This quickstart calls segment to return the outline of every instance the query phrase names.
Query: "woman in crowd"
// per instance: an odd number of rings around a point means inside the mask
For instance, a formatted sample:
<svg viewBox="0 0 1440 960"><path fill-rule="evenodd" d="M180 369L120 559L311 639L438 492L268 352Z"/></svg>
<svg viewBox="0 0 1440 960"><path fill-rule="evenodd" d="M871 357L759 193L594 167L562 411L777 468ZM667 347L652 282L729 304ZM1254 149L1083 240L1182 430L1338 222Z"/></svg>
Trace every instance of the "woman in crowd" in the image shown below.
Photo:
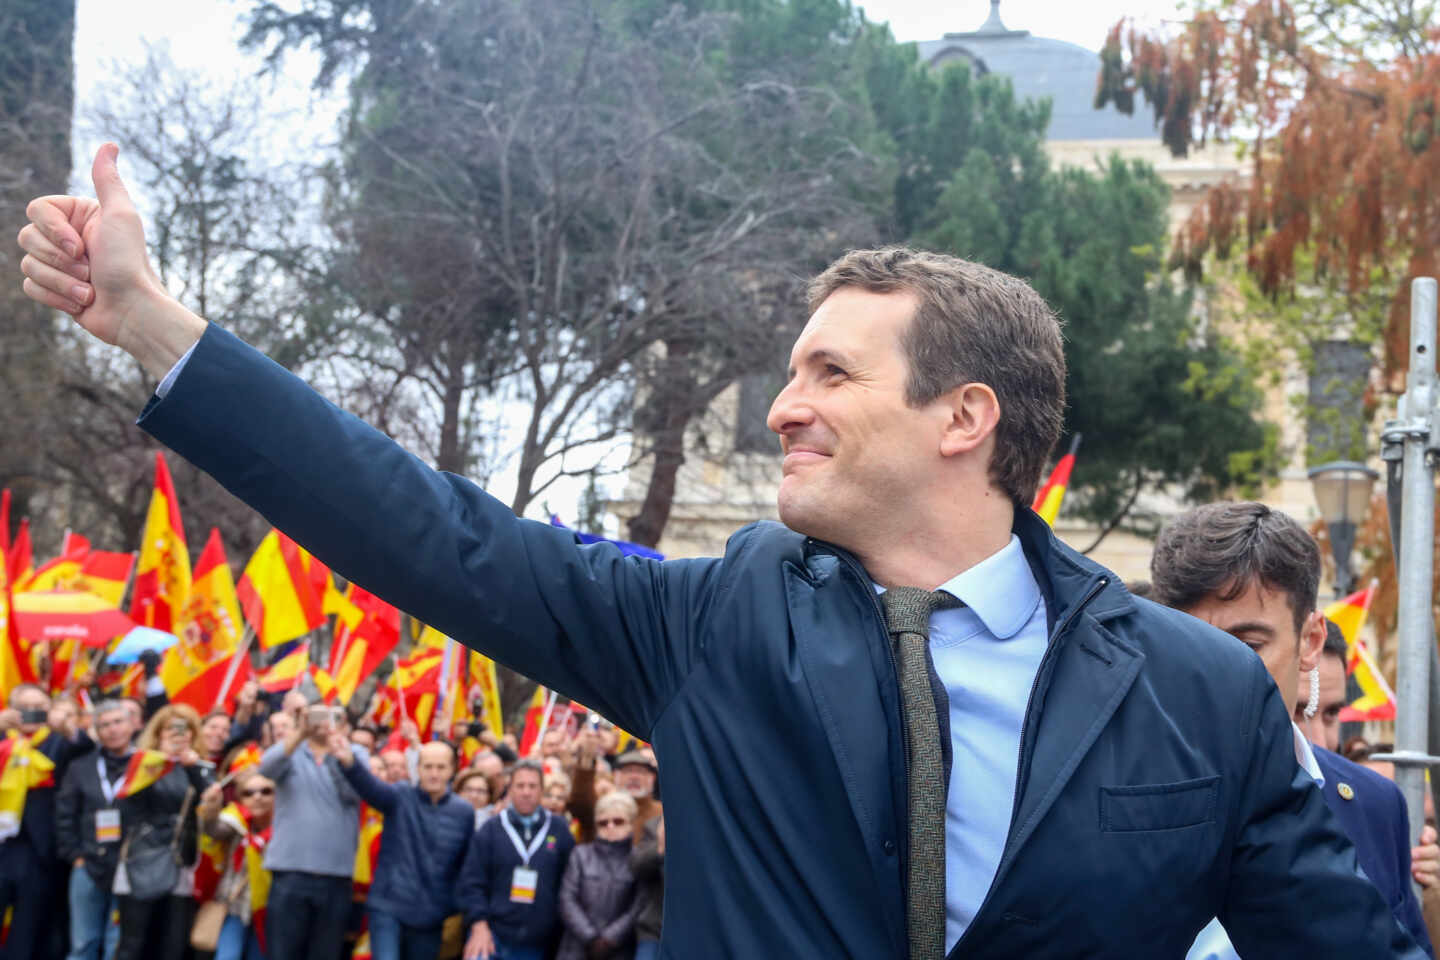
<svg viewBox="0 0 1440 960"><path fill-rule="evenodd" d="M479 829L495 812L490 804L490 794L489 781L483 772L471 769L462 771L457 777L454 784L455 793L470 804L475 809L475 829Z"/></svg>
<svg viewBox="0 0 1440 960"><path fill-rule="evenodd" d="M215 948L215 960L265 960L261 928L256 922L267 901L270 876L263 866L264 850L270 839L275 792L275 784L256 769L247 769L235 779L237 801L222 808L223 794L218 784L206 791L200 807L200 829L225 845L225 867L215 899L224 905L227 913Z"/></svg>
<svg viewBox="0 0 1440 960"><path fill-rule="evenodd" d="M193 891L196 850L196 800L209 784L208 769L195 749L200 740L200 719L193 707L173 703L156 712L138 739L139 751L126 774L125 794L118 804L124 829L114 891L119 902L120 934L115 960L180 960L185 954L195 910Z"/></svg>
<svg viewBox="0 0 1440 960"><path fill-rule="evenodd" d="M571 856L562 881L559 903L564 929L557 960L628 960L634 956L635 884L629 864L637 805L633 798L623 791L614 791L597 801L595 812L597 835L595 842L577 846Z"/></svg>

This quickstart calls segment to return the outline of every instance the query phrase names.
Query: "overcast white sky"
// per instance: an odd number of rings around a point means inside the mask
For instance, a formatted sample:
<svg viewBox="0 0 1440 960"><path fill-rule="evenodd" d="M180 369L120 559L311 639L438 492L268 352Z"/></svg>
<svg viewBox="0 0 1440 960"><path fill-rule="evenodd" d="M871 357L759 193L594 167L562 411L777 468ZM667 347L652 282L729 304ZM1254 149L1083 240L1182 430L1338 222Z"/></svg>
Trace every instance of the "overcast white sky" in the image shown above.
<svg viewBox="0 0 1440 960"><path fill-rule="evenodd" d="M220 82L255 72L259 58L240 54L237 41L243 31L237 18L253 6L249 0L78 0L75 54L78 109L105 98L108 65L144 62L144 43L166 45L176 66L202 72ZM1180 16L1174 0L1064 0L1002 0L1000 12L1007 27L1069 41L1098 51L1110 26L1123 16L1134 16L1147 23ZM900 41L937 39L947 32L975 30L989 14L989 0L942 3L937 0L873 0L859 4L871 20L888 22ZM269 98L275 109L289 111L306 130L296 132L295 143L329 138L340 102L339 92L328 104L312 104L308 85L315 72L316 58L303 55L291 58L285 75L276 81ZM88 191L89 161L103 134L81 135L76 137L75 188ZM563 519L572 520L581 484L558 485L546 494ZM503 471L489 485L491 492L508 500L506 477ZM618 479L605 484L611 495L621 494Z"/></svg>

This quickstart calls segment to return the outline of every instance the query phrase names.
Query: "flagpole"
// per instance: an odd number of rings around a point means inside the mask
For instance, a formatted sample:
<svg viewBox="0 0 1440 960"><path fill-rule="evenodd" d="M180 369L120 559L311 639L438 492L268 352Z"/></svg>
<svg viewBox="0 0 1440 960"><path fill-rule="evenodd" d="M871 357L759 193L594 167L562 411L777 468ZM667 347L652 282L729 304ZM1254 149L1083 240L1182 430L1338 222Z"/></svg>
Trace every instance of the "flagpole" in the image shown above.
<svg viewBox="0 0 1440 960"><path fill-rule="evenodd" d="M399 672L400 674L399 658L396 656L395 667L392 671L391 676L395 690L398 710L401 722L401 728L409 720L404 697L404 690L400 683Z"/></svg>
<svg viewBox="0 0 1440 960"><path fill-rule="evenodd" d="M453 705L453 687L450 681L450 669L454 661L454 654L456 643L454 639L447 636L445 649L443 653L440 674L440 693L442 698L439 713L442 720L442 729L447 739L452 725L451 712ZM432 721L432 739L434 736L434 726Z"/></svg>
<svg viewBox="0 0 1440 960"><path fill-rule="evenodd" d="M212 710L222 708L230 688L238 671L241 658L248 657L248 652L254 637L254 632L247 622L239 649L233 654L217 698Z"/></svg>

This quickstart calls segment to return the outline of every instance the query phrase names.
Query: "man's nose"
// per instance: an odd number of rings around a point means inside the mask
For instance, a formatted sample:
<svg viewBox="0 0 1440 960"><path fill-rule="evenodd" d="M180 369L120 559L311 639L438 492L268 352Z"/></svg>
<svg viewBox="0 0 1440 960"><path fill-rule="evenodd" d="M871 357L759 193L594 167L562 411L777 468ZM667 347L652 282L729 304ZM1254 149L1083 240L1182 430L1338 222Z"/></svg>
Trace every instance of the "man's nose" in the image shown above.
<svg viewBox="0 0 1440 960"><path fill-rule="evenodd" d="M769 429L782 436L814 421L814 414L805 391L798 377L789 381L776 398L769 411L766 422Z"/></svg>

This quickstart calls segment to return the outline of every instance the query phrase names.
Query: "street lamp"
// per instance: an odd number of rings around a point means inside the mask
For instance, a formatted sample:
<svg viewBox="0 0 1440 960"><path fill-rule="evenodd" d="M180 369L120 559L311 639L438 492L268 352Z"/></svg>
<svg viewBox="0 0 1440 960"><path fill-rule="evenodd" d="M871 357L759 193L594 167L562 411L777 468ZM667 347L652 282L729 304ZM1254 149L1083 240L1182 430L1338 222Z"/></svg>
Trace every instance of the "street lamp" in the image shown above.
<svg viewBox="0 0 1440 960"><path fill-rule="evenodd" d="M1350 564L1358 526L1363 521L1368 510L1373 485L1379 474L1362 463L1347 461L1335 461L1311 468L1308 473L1315 499L1328 530L1335 564L1335 595L1338 600L1353 591L1354 577Z"/></svg>

